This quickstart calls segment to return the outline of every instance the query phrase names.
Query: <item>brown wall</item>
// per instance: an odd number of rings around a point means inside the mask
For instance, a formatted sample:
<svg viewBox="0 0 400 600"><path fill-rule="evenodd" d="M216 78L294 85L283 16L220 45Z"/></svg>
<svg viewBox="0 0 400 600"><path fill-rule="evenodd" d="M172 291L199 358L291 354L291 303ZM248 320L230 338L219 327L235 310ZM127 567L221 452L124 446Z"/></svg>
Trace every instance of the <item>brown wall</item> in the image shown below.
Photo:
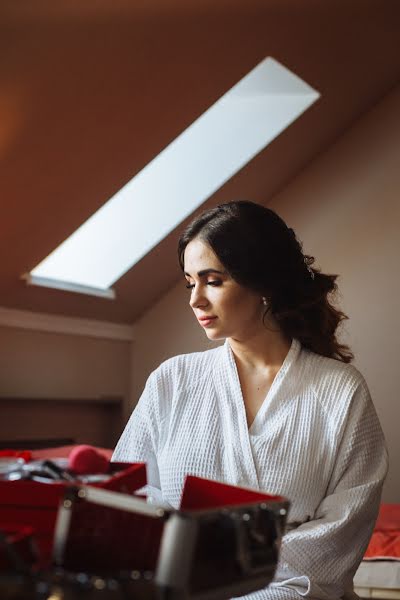
<svg viewBox="0 0 400 600"><path fill-rule="evenodd" d="M366 377L386 435L391 458L391 468L385 487L384 499L393 502L400 502L400 437L398 433L400 414L396 376L400 351L400 329L398 316L400 240L398 229L400 221L400 119L400 87L360 120L330 150L315 161L268 205L276 209L297 232L304 243L305 252L316 255L318 265L325 271L340 274L341 303L350 318L343 334L356 353L356 364ZM136 323L136 338L134 356L134 402L149 373L163 359L179 353L205 349L209 344L193 318L187 304L186 290L182 282L172 289Z"/></svg>

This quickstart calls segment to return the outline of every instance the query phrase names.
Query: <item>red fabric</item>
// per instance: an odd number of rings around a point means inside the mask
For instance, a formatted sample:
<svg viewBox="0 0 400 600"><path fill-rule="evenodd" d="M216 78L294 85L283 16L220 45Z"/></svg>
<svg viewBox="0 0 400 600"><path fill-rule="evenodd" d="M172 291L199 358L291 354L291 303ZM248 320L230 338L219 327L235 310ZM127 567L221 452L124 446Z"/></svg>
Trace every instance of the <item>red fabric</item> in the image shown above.
<svg viewBox="0 0 400 600"><path fill-rule="evenodd" d="M379 513L377 521L375 527L374 531L393 531L400 532L400 504L382 504Z"/></svg>
<svg viewBox="0 0 400 600"><path fill-rule="evenodd" d="M373 534L366 552L364 559L375 559L383 558L387 559L400 560L400 532L395 533L383 532L378 532L373 533Z"/></svg>
<svg viewBox="0 0 400 600"><path fill-rule="evenodd" d="M387 559L400 560L400 504L382 504L380 510L376 525L368 547L364 557L365 560L370 560L382 558Z"/></svg>

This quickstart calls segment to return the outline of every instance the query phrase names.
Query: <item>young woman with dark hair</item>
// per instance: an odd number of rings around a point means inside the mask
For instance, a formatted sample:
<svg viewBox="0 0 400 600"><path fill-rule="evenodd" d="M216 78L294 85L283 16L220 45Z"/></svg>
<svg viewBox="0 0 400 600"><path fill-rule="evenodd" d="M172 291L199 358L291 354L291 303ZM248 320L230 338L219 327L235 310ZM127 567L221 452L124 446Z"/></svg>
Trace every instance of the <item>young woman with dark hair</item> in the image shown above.
<svg viewBox="0 0 400 600"><path fill-rule="evenodd" d="M335 600L352 595L352 578L367 546L378 510L382 485L387 469L387 457L382 433L364 378L349 363L353 357L348 347L337 340L337 327L347 317L331 303L336 287L336 276L324 274L314 267L314 259L304 253L294 233L277 214L258 204L242 201L224 204L205 212L192 222L180 238L178 249L179 260L190 292L190 307L210 340L226 340L224 345L205 352L188 354L169 359L153 372L116 448L114 459L130 461L145 461L148 467L149 497L178 507L185 476L191 474L287 496L291 501L290 522L292 526L283 539L280 564L274 582L269 588L252 594L250 598L292 600L305 596L321 600Z"/></svg>
<svg viewBox="0 0 400 600"><path fill-rule="evenodd" d="M181 267L184 272L184 254L187 245L196 238L208 244L234 280L243 286L256 292L267 300L265 314L272 316L288 339L296 338L306 348L324 356L335 358L349 363L353 357L348 347L337 342L336 335L337 326L347 317L333 306L328 297L336 291L336 275L327 275L312 267L315 258L303 254L302 248L294 233L275 212L252 202L240 201L221 205L204 213L189 226L179 240L178 254Z"/></svg>

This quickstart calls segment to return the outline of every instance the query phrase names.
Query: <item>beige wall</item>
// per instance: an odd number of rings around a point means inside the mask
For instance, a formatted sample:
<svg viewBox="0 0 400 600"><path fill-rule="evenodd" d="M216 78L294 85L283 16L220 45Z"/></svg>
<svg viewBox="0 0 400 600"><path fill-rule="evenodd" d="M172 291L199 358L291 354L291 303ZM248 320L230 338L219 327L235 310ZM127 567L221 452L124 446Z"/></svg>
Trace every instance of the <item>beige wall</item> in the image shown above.
<svg viewBox="0 0 400 600"><path fill-rule="evenodd" d="M397 377L400 352L400 328L399 309L400 287L400 230L400 87L355 125L327 154L317 161L270 203L299 233L306 251L318 257L318 263L324 270L340 274L339 283L342 297L341 304L350 318L346 325L345 335L356 355L355 364L366 377L387 439L391 462L389 474L385 487L384 497L387 501L400 502L400 439L398 427L400 420L400 407Z"/></svg>
<svg viewBox="0 0 400 600"><path fill-rule="evenodd" d="M130 343L126 342L75 335L25 330L18 328L2 326L0 330L0 396L17 397L92 398L103 396L127 396L129 388L130 366Z"/></svg>
<svg viewBox="0 0 400 600"><path fill-rule="evenodd" d="M135 324L135 342L133 356L133 388L134 392L133 403L137 399L143 388L148 375L155 368L164 360L172 356L183 353L208 349L218 344L210 342L196 321L188 304L189 295L183 277L181 282L176 285Z"/></svg>
<svg viewBox="0 0 400 600"><path fill-rule="evenodd" d="M122 417L129 392L131 369L131 343L85 336L35 331L14 327L0 326L0 408L1 430L0 440L29 439L60 437L70 437L82 442L112 445L116 440L126 414ZM51 399L44 403L32 401L32 413L28 415L28 403L18 402L18 398ZM122 404L106 403L106 398L122 398ZM77 400L76 402L60 403L57 399ZM110 419L108 430L104 420ZM16 399L12 402L1 399ZM22 410L24 419L19 417ZM91 402L85 403L84 398Z"/></svg>
<svg viewBox="0 0 400 600"><path fill-rule="evenodd" d="M278 211L297 232L304 244L305 252L316 255L318 264L325 271L340 274L341 304L351 319L346 324L345 337L356 353L356 363L367 379L386 435L391 457L391 467L384 494L385 501L400 502L400 436L398 430L400 419L400 406L397 382L398 361L400 354L400 331L398 311L400 292L399 274L400 242L399 228L400 218L400 87L356 124L326 153L318 158L268 204ZM137 322L134 356L134 399L136 399L149 373L162 360L175 354L208 348L209 343L193 318L187 304L187 294L184 285L180 282Z"/></svg>

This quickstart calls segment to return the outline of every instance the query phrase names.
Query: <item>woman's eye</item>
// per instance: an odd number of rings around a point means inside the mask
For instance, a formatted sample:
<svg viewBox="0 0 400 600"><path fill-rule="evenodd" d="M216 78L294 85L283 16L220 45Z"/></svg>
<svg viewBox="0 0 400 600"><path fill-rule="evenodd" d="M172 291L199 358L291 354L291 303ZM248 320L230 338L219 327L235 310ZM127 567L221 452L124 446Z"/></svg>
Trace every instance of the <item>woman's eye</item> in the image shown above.
<svg viewBox="0 0 400 600"><path fill-rule="evenodd" d="M207 284L208 285L214 286L218 286L222 285L222 281L220 280L210 280L212 281L208 281Z"/></svg>
<svg viewBox="0 0 400 600"><path fill-rule="evenodd" d="M214 286L214 287L222 285L222 281L220 280L211 280L206 282L207 285ZM195 286L195 284L190 284L192 283L187 282L185 287L190 290L194 288Z"/></svg>

